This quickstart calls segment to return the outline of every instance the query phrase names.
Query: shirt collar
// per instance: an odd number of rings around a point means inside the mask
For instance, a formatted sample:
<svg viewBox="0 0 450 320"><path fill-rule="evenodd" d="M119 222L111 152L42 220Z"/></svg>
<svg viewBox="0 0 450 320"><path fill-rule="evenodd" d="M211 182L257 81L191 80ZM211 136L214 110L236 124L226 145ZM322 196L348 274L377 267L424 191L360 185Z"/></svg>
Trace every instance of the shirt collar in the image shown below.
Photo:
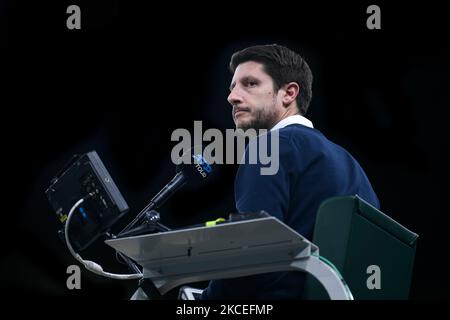
<svg viewBox="0 0 450 320"><path fill-rule="evenodd" d="M308 119L307 118L297 114L298 115L293 115L286 118L277 123L271 130L271 131L280 129L292 124L300 124L310 128L313 128L313 123Z"/></svg>

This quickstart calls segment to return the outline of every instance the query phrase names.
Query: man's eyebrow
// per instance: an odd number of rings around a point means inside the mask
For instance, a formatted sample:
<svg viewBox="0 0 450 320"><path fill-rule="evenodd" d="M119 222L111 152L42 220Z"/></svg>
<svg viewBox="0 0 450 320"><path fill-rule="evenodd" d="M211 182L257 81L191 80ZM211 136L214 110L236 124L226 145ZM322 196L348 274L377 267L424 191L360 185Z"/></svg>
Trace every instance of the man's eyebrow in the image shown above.
<svg viewBox="0 0 450 320"><path fill-rule="evenodd" d="M249 75L248 75L239 80L239 82L244 83L251 81L259 82L259 79L256 77ZM230 85L229 90L232 91L236 84L236 82L232 82Z"/></svg>

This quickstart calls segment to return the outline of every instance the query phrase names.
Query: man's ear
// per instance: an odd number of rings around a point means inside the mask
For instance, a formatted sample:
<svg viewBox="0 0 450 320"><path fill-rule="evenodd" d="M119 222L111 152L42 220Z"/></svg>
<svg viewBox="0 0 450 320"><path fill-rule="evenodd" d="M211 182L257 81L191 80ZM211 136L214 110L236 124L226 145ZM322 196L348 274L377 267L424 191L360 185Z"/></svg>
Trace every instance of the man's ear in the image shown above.
<svg viewBox="0 0 450 320"><path fill-rule="evenodd" d="M283 86L284 96L283 94L282 100L284 107L287 107L293 103L296 99L299 93L300 88L298 83L294 82L291 82Z"/></svg>

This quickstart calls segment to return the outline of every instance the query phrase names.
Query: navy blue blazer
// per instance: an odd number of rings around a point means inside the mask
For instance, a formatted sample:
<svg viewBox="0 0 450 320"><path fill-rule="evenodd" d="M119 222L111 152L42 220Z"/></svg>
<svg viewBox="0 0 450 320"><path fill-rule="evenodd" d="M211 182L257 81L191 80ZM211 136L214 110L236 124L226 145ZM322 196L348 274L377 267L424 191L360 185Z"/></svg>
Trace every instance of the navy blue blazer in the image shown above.
<svg viewBox="0 0 450 320"><path fill-rule="evenodd" d="M257 211L263 210L276 217L310 240L312 239L315 220L318 209L322 202L331 197L345 195L357 195L379 209L379 201L365 173L357 161L343 148L330 141L318 130L298 124L291 124L279 130L279 168L277 173L273 175L261 175L261 167L268 167L260 163L250 164L248 160L248 145L246 151L245 162L240 165L235 180L235 199L238 212ZM302 296L305 274L300 272L278 272L267 274L212 281L202 295L202 299L300 299ZM271 151L270 136L270 131L267 140L269 144L268 150ZM248 144L258 143L256 138Z"/></svg>

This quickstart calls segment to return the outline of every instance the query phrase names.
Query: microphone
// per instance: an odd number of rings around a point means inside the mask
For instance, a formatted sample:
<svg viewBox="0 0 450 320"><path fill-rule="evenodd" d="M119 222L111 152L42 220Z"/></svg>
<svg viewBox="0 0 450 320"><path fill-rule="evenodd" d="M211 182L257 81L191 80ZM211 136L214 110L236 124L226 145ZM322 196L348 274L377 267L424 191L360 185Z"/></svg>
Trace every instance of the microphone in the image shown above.
<svg viewBox="0 0 450 320"><path fill-rule="evenodd" d="M139 222L149 211L157 209L164 203L177 191L186 184L197 184L201 183L205 180L212 174L214 166L208 163L202 155L194 152L194 147L189 150L190 154L190 158L192 162L188 164L184 163L179 164L176 169L176 174L172 180L156 195L152 199L150 202L127 227L118 234L120 235L126 232Z"/></svg>
<svg viewBox="0 0 450 320"><path fill-rule="evenodd" d="M204 158L201 154L194 154L191 148L191 156L192 164L187 164L183 163L177 166L177 173L173 179L150 201L150 204L154 203L151 209L155 209L159 207L177 191L182 187L187 184L197 184L201 183L209 177L213 171L213 165L209 164Z"/></svg>

